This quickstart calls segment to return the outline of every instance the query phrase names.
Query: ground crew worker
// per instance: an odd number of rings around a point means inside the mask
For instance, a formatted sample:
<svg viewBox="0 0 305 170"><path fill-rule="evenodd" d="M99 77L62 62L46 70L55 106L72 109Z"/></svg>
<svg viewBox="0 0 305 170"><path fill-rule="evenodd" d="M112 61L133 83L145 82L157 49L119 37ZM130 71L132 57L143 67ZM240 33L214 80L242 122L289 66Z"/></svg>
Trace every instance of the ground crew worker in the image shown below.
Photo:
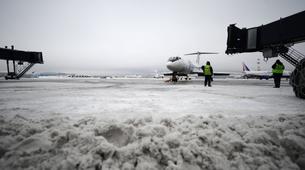
<svg viewBox="0 0 305 170"><path fill-rule="evenodd" d="M209 61L207 61L205 66L202 66L202 68L205 78L204 85L206 86L207 84L210 88L211 86L211 82L213 73L213 69L212 66L211 66Z"/></svg>
<svg viewBox="0 0 305 170"><path fill-rule="evenodd" d="M285 68L282 62L278 59L272 66L272 70L274 81L274 88L280 88L281 78L283 74Z"/></svg>

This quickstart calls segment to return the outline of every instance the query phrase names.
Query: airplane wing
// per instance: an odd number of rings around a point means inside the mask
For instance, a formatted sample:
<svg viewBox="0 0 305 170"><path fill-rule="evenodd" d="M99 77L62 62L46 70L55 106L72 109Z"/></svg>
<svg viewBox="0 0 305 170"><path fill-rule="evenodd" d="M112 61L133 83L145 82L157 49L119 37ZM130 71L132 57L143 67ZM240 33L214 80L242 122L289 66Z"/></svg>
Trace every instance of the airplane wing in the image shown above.
<svg viewBox="0 0 305 170"><path fill-rule="evenodd" d="M266 79L266 80L270 78L273 78L272 75L266 75L252 74L245 74L244 76L247 78L251 78L262 79Z"/></svg>
<svg viewBox="0 0 305 170"><path fill-rule="evenodd" d="M204 76L204 73L202 72L192 72L188 74L184 73L175 73L176 76L187 76L193 74L197 74L199 76ZM229 76L230 74L231 73L221 72L214 72L213 76ZM162 74L165 76L172 76L173 74L173 72L167 72Z"/></svg>
<svg viewBox="0 0 305 170"><path fill-rule="evenodd" d="M231 73L218 72L214 72L214 74L212 75L217 76L229 76L230 74ZM197 74L199 76L204 76L204 73L202 72L195 72L192 74Z"/></svg>
<svg viewBox="0 0 305 170"><path fill-rule="evenodd" d="M214 74L212 75L217 76L229 76L230 74L231 73L218 72L214 72Z"/></svg>
<svg viewBox="0 0 305 170"><path fill-rule="evenodd" d="M282 78L290 78L290 75L282 75Z"/></svg>
<svg viewBox="0 0 305 170"><path fill-rule="evenodd" d="M194 53L184 54L187 55L195 55L208 54L219 54L215 52L196 52Z"/></svg>
<svg viewBox="0 0 305 170"><path fill-rule="evenodd" d="M169 73L163 73L164 76L172 76L174 74L171 72ZM179 76L187 76L187 74L181 73L177 73L174 75Z"/></svg>
<svg viewBox="0 0 305 170"><path fill-rule="evenodd" d="M274 78L273 75L266 75L252 74L247 74L243 76L247 77L245 78L251 78L262 79L260 80L264 79L268 80L269 79ZM286 74L282 75L282 78L290 78L290 75L284 75Z"/></svg>

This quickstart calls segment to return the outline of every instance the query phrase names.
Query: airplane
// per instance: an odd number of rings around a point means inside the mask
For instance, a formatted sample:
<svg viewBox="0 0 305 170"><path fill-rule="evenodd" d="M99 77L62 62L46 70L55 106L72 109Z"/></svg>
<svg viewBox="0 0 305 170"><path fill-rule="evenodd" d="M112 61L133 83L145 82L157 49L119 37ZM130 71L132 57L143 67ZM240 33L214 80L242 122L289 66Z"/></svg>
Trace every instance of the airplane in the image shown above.
<svg viewBox="0 0 305 170"><path fill-rule="evenodd" d="M247 79L250 78L256 78L261 80L264 79L268 80L269 78L273 78L272 73L272 71L251 71L247 65L243 62L242 64L243 72L243 77ZM291 74L291 71L285 71L284 70L282 78L283 77L284 78L289 78Z"/></svg>
<svg viewBox="0 0 305 170"><path fill-rule="evenodd" d="M217 54L219 53L211 52L198 52L200 51L193 53L185 54L185 56L190 55L197 55L196 62L196 64L193 63L189 60L185 60L178 56L169 58L167 63L166 66L170 71L173 71L170 73L166 73L163 75L168 76L172 76L171 81L175 82L179 81L178 80L177 76L186 76L186 80L189 79L189 75L192 74L196 74L199 76L204 76L204 74L202 70L200 64L199 66L200 60L200 55L205 54ZM227 73L224 73L214 72L214 75L217 76L227 76L231 74Z"/></svg>

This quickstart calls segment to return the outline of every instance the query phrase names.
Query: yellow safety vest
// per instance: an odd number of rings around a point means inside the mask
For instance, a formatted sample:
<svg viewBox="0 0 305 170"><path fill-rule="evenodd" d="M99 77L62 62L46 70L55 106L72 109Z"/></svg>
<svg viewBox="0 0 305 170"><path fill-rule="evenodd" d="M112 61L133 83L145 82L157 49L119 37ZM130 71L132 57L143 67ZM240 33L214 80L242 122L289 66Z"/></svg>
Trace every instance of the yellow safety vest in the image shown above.
<svg viewBox="0 0 305 170"><path fill-rule="evenodd" d="M272 73L275 74L283 74L284 68L284 66L280 64L276 64L275 68L272 70Z"/></svg>
<svg viewBox="0 0 305 170"><path fill-rule="evenodd" d="M205 65L204 70L204 75L212 75L211 72L211 68L210 70L211 66L209 65Z"/></svg>

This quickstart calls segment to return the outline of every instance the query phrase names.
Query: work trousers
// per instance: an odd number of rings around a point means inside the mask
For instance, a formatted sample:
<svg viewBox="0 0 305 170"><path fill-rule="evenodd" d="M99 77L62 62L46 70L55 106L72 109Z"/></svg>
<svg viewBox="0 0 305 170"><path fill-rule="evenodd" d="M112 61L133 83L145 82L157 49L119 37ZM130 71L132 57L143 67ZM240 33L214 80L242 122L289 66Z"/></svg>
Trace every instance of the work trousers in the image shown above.
<svg viewBox="0 0 305 170"><path fill-rule="evenodd" d="M282 74L273 74L274 80L274 87L276 88L280 88L280 86Z"/></svg>
<svg viewBox="0 0 305 170"><path fill-rule="evenodd" d="M205 87L206 85L211 86L211 82L212 76L210 75L205 75L205 79L204 83Z"/></svg>

